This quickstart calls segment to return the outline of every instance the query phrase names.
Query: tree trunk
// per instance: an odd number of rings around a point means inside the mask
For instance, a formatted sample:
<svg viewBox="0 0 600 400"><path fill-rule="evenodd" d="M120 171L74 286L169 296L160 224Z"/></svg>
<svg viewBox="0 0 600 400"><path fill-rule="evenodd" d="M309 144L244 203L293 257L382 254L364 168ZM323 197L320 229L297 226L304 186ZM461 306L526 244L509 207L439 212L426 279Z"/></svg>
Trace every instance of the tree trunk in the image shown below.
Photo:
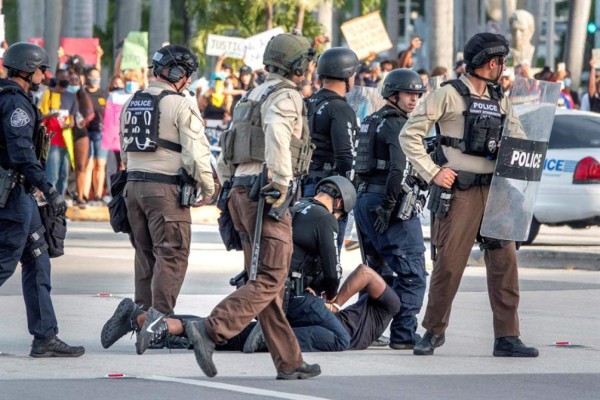
<svg viewBox="0 0 600 400"><path fill-rule="evenodd" d="M451 70L453 65L454 48L453 43L454 34L453 29L454 25L453 20L453 2L442 0L427 0L426 7L426 11L427 25L430 27L429 32L429 43L428 47L429 57L429 65L430 69L440 66L446 67Z"/></svg>
<svg viewBox="0 0 600 400"><path fill-rule="evenodd" d="M267 30L269 30L273 29L274 21L274 8L273 3L274 2L270 1L267 4Z"/></svg>
<svg viewBox="0 0 600 400"><path fill-rule="evenodd" d="M566 44L566 67L571 73L572 87L579 87L581 82L581 74L583 66L583 62L586 40L587 30L587 24L591 8L591 0L571 0L569 4L569 21Z"/></svg>
<svg viewBox="0 0 600 400"><path fill-rule="evenodd" d="M93 37L93 24L94 6L92 0L64 0L62 33L60 34L64 37L89 38Z"/></svg>
<svg viewBox="0 0 600 400"><path fill-rule="evenodd" d="M109 0L94 0L95 5L94 24L100 29L104 32L106 31L108 18L108 6Z"/></svg>
<svg viewBox="0 0 600 400"><path fill-rule="evenodd" d="M481 27L477 22L479 19L479 12L480 0L463 0L464 21L463 26L463 36L457 48L457 51L462 51L465 43L470 38L481 31Z"/></svg>
<svg viewBox="0 0 600 400"><path fill-rule="evenodd" d="M42 0L17 0L19 31L19 41L26 41L30 38L37 37L43 37L44 31L44 16L45 2Z"/></svg>
<svg viewBox="0 0 600 400"><path fill-rule="evenodd" d="M321 0L319 5L318 14L318 23L322 25L322 34L327 35L331 40L332 36L333 12L333 0ZM325 48L331 48L331 41L325 44Z"/></svg>
<svg viewBox="0 0 600 400"><path fill-rule="evenodd" d="M528 10L533 14L535 21L535 31L531 42L536 48L532 62L532 63L535 68L537 59L540 53L540 40L543 23L544 16L544 12L546 1L528 0Z"/></svg>
<svg viewBox="0 0 600 400"><path fill-rule="evenodd" d="M58 59L57 52L59 45L60 34L62 23L63 0L47 0L45 11L45 25L46 27L44 36L45 46L50 62L52 69L58 64Z"/></svg>
<svg viewBox="0 0 600 400"><path fill-rule="evenodd" d="M116 45L122 40L126 38L127 34L131 31L140 31L141 27L142 0L116 0L116 12L113 42L116 50Z"/></svg>
<svg viewBox="0 0 600 400"><path fill-rule="evenodd" d="M388 34L393 47L389 52L390 54L389 58L392 59L394 58L398 51L399 31L399 4L398 0L387 0L386 17L386 25Z"/></svg>
<svg viewBox="0 0 600 400"><path fill-rule="evenodd" d="M305 11L305 7L303 4L299 4L298 7L298 13L296 25L296 29L302 32L303 25L304 21Z"/></svg>
<svg viewBox="0 0 600 400"><path fill-rule="evenodd" d="M162 45L164 42L168 42L170 37L169 34L170 14L171 0L151 0L150 7L149 41L148 48L151 57Z"/></svg>

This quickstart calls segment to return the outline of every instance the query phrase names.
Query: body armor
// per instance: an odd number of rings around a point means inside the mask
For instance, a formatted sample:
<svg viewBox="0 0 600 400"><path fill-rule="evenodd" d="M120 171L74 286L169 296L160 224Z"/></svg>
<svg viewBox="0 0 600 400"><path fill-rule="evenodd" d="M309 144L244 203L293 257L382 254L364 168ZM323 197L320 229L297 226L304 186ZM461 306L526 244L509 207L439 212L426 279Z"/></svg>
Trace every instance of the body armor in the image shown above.
<svg viewBox="0 0 600 400"><path fill-rule="evenodd" d="M399 117L403 114L396 110L386 110L376 112L364 119L357 135L356 144L356 159L355 172L360 175L369 175L377 171L387 171L390 166L389 154L387 148L383 151L377 149L377 134L385 122L385 119L389 117Z"/></svg>

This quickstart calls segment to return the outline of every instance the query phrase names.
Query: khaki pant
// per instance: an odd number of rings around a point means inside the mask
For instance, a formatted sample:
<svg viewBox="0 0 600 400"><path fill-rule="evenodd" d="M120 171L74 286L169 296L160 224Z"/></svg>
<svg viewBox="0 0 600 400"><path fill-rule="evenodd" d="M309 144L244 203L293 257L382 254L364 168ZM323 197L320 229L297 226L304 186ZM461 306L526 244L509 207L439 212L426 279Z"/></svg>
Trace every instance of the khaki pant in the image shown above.
<svg viewBox="0 0 600 400"><path fill-rule="evenodd" d="M263 222L257 278L234 292L218 304L206 320L206 330L215 342L221 342L231 338L241 332L257 315L261 324L270 353L277 370L291 371L300 366L303 361L299 345L282 308L284 286L288 273L293 248L291 222L289 213L279 222L267 216L266 210ZM238 186L231 190L228 206L235 227L242 239L245 269L249 272L258 202L249 201L246 187Z"/></svg>
<svg viewBox="0 0 600 400"><path fill-rule="evenodd" d="M151 306L165 314L172 314L187 270L191 236L191 218L190 209L179 206L179 194L177 186L173 184L150 182L128 181L124 191L135 251L135 303L146 308Z"/></svg>
<svg viewBox="0 0 600 400"><path fill-rule="evenodd" d="M465 191L454 189L454 196L448 213L445 218L435 220L432 229L432 242L436 247L437 252L431 277L427 309L422 326L435 335L444 333L448 325L453 300L456 294L473 245L478 232L490 186L474 186ZM493 314L494 337L519 336L518 306L519 302L519 290L515 243L511 242L503 248L484 251L484 260L486 265L488 293Z"/></svg>

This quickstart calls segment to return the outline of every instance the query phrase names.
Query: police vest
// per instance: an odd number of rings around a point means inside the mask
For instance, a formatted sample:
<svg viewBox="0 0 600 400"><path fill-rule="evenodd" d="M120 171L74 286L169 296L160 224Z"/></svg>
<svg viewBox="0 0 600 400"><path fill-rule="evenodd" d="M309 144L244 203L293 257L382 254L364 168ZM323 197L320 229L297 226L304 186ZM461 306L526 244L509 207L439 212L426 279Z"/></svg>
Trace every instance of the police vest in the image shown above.
<svg viewBox="0 0 600 400"><path fill-rule="evenodd" d="M259 100L252 100L248 98L251 91L246 94L237 104L233 112L231 127L222 133L220 140L222 151L223 160L228 164L236 166L240 164L265 161L265 135L262 125L261 106L271 94L285 88L297 90L298 89L285 82L280 82L266 89ZM290 143L292 162L292 172L295 177L307 175L314 147L310 140L310 136L306 119L306 107L303 106L303 127L300 139L292 135Z"/></svg>
<svg viewBox="0 0 600 400"><path fill-rule="evenodd" d="M463 137L462 139L444 136L442 131L439 144L460 149L462 153L475 156L485 157L491 160L496 159L502 131L505 115L501 113L500 102L501 98L491 85L487 85L491 100L472 98L468 88L460 79L445 81L442 85L450 84L461 96L465 100L466 109L463 113L465 119ZM439 132L439 125L436 126Z"/></svg>
<svg viewBox="0 0 600 400"><path fill-rule="evenodd" d="M42 118L41 113L37 106L34 104L33 100L25 91L20 88L10 86L8 87L0 87L0 96L6 94L12 93L13 94L19 94L25 97L32 106L32 110L34 111L34 129L32 139L37 160L44 164L47 159L50 147L50 137L47 135L45 126L42 123ZM0 153L6 152L6 138L1 125L0 126ZM2 157L2 159L7 159L7 157Z"/></svg>
<svg viewBox="0 0 600 400"><path fill-rule="evenodd" d="M181 153L182 149L180 144L159 138L159 123L160 117L159 102L167 95L183 95L177 92L166 90L162 91L159 95L155 95L139 90L134 95L127 107L124 114L125 121L123 134L124 148L125 152L155 152L158 146Z"/></svg>
<svg viewBox="0 0 600 400"><path fill-rule="evenodd" d="M356 157L355 172L360 175L367 175L379 170L388 170L390 166L389 152L377 152L377 133L378 133L388 117L402 117L400 110L390 109L376 112L366 117L362 122L356 140Z"/></svg>
<svg viewBox="0 0 600 400"><path fill-rule="evenodd" d="M317 117L321 113L334 101L345 101L340 96L334 93L325 92L321 93L323 97L314 99L310 97L307 101L309 106L308 117L308 122L310 129L310 135L312 140L316 147L314 153L315 159L331 161L329 170L335 170L336 166L334 160L333 146L330 131L324 131L320 130L316 123Z"/></svg>
<svg viewBox="0 0 600 400"><path fill-rule="evenodd" d="M309 287L317 278L323 274L322 259L317 255L311 255L310 250L306 249L294 244L294 250L292 254L292 258L290 264L289 277L293 279L301 279L303 288ZM290 214L293 221L298 213L301 213L311 207L321 207L308 199L301 199L290 208Z"/></svg>

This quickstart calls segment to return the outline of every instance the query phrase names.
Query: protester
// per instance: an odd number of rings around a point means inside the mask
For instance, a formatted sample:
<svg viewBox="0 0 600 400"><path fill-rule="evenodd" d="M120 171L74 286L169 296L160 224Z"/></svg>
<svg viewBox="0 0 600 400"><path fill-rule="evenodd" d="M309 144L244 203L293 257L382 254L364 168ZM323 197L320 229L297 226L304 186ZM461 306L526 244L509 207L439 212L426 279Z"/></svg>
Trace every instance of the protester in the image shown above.
<svg viewBox="0 0 600 400"><path fill-rule="evenodd" d="M417 36L414 36L411 40L408 48L398 54L398 68L412 68L414 64L414 52L421 47L422 43L421 39Z"/></svg>

